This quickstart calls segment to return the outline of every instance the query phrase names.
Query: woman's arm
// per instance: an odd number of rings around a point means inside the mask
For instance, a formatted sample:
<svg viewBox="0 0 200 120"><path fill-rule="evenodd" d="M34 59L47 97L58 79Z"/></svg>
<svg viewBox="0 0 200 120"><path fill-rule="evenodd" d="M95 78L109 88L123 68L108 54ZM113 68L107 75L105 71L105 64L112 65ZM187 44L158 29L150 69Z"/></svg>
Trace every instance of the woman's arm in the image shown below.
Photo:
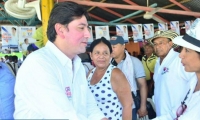
<svg viewBox="0 0 200 120"><path fill-rule="evenodd" d="M111 76L111 83L113 90L117 95L120 102L121 103L123 108L122 115L123 120L132 120L132 107L133 101L131 93L131 89L129 84L124 74L117 68L116 68L114 69L113 70Z"/></svg>

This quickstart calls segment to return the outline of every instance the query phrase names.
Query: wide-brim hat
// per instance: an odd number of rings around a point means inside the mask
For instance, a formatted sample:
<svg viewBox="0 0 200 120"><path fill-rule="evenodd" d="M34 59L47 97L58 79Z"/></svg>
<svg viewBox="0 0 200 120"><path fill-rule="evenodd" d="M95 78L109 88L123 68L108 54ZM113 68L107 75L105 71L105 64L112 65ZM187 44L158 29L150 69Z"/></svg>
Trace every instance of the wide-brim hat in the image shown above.
<svg viewBox="0 0 200 120"><path fill-rule="evenodd" d="M153 40L157 38L163 37L168 38L173 42L174 38L178 37L179 35L175 32L171 30L167 30L165 31L156 31L153 37L148 39L147 41L152 44L153 44ZM179 46L178 45L173 43L173 46L171 47L175 48Z"/></svg>
<svg viewBox="0 0 200 120"><path fill-rule="evenodd" d="M200 19L198 18L197 18L190 27L190 28L186 33L184 36L180 36L175 38L173 42L176 44L178 44L180 46L188 48L194 50L198 52L200 52Z"/></svg>

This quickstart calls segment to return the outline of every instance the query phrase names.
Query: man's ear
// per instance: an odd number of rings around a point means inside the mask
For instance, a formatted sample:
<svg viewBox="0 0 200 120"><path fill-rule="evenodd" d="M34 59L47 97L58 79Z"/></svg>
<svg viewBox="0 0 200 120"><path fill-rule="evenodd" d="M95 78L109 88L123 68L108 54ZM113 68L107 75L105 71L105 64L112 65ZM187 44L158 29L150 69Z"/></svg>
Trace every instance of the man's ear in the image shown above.
<svg viewBox="0 0 200 120"><path fill-rule="evenodd" d="M125 48L125 43L124 45L123 43L122 47L125 51L126 46Z"/></svg>
<svg viewBox="0 0 200 120"><path fill-rule="evenodd" d="M173 46L173 42L171 41L169 43L171 48Z"/></svg>
<svg viewBox="0 0 200 120"><path fill-rule="evenodd" d="M65 28L62 24L58 23L56 23L54 27L55 27L55 30L58 36L64 39L65 38L64 33Z"/></svg>

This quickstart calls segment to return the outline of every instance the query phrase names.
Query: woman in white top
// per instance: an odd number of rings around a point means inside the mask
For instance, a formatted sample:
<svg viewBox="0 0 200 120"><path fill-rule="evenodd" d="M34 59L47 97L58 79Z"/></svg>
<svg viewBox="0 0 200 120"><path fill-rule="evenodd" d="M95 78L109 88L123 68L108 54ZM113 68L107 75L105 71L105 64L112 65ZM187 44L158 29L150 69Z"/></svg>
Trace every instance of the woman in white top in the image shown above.
<svg viewBox="0 0 200 120"><path fill-rule="evenodd" d="M185 97L179 106L175 107L173 111L172 109L171 112L166 115L160 116L154 119L155 120L200 120L200 113L199 115L200 107L200 61L200 20L199 18L195 20L191 27L184 36L180 36L174 39L174 43L183 47L179 56L184 67L185 67L185 71L190 72L195 72L196 74L197 75L190 79L190 88L188 88L188 92L187 92Z"/></svg>

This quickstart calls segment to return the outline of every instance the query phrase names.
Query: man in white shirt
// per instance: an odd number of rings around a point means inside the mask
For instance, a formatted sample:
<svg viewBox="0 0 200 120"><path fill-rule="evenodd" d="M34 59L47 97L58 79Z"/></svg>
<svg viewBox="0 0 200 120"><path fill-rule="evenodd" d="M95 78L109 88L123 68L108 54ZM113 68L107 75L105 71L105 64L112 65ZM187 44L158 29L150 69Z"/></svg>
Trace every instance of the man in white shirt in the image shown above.
<svg viewBox="0 0 200 120"><path fill-rule="evenodd" d="M26 51L27 51L27 47L29 46L29 42L27 38L25 38L24 41L25 42L21 44L21 48L23 52Z"/></svg>
<svg viewBox="0 0 200 120"><path fill-rule="evenodd" d="M155 106L156 112L157 117L160 116L170 113L173 108L180 104L180 102L184 99L185 95L185 93L187 93L189 86L189 81L194 75L194 73L185 72L183 65L181 64L181 60L179 57L179 53L175 52L173 48L177 47L177 45L172 42L174 38L178 36L176 32L169 30L165 31L157 31L154 36L148 40L153 44L155 52L158 57L158 58L155 65L154 72L154 76L153 76L155 84L154 95Z"/></svg>
<svg viewBox="0 0 200 120"><path fill-rule="evenodd" d="M51 12L47 30L47 35L49 40L46 45L46 46L34 52L28 56L18 71L15 89L16 98L15 99L15 108L14 119L57 119L80 120L107 120L97 106L96 102L93 96L88 87L83 65L82 66L81 59L76 55L85 52L87 44L88 39L90 36L88 29L87 16L87 12L79 5L73 2L63 2L55 4L55 5Z"/></svg>
<svg viewBox="0 0 200 120"><path fill-rule="evenodd" d="M17 33L17 29L14 27L10 28L12 29L12 34L11 38L9 42L10 48L18 48L18 39L17 35L18 37Z"/></svg>

